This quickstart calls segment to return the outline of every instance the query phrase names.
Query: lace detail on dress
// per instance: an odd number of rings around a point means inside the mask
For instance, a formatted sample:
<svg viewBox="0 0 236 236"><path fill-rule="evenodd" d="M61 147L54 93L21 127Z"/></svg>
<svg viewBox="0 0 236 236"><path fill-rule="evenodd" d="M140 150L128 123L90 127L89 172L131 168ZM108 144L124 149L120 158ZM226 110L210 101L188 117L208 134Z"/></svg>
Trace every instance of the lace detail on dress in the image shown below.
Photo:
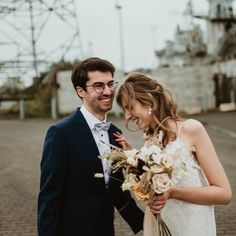
<svg viewBox="0 0 236 236"><path fill-rule="evenodd" d="M216 236L216 227L215 222L214 209L213 205L204 205L194 204L174 199L169 199L162 210L161 215L166 224L170 231L172 236ZM180 178L180 179L176 186L181 187L197 187L208 186L209 184L206 177L204 172L199 165L194 153L196 151L193 146L190 151L180 137L179 137L182 125L180 125L177 132L177 139L167 144L164 149L167 153L171 154L174 158L174 162L173 171L177 171L179 161L185 163L187 172L190 174L184 178ZM151 137L146 137L145 142L145 146L156 145L160 145L160 136L158 137L159 133Z"/></svg>
<svg viewBox="0 0 236 236"><path fill-rule="evenodd" d="M214 210L213 206L205 205L194 204L181 201L180 200L170 199L166 204L161 213L161 214L169 229L173 236L216 236L216 231L214 214ZM182 178L176 185L180 187L196 187L207 186L208 182L205 175L203 171L200 167L193 153L188 149L183 141L177 136L177 139L169 144L165 147L165 151L175 156L175 163L182 159L186 163L186 167L189 174L186 178Z"/></svg>

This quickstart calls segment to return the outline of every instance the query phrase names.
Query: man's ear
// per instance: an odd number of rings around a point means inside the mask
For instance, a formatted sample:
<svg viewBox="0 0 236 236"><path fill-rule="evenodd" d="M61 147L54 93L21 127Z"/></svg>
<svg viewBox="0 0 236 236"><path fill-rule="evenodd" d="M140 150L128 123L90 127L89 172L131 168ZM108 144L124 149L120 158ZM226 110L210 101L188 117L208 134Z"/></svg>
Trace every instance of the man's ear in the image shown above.
<svg viewBox="0 0 236 236"><path fill-rule="evenodd" d="M84 89L82 87L78 86L77 85L76 89L78 96L82 98L85 96L86 91L84 91Z"/></svg>

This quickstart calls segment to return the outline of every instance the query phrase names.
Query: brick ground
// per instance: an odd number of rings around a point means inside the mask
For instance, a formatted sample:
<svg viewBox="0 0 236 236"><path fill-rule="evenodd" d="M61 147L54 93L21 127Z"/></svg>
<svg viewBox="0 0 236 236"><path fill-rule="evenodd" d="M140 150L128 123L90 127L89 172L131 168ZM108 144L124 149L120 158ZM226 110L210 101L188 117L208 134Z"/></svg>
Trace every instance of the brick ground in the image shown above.
<svg viewBox="0 0 236 236"><path fill-rule="evenodd" d="M41 157L42 146L45 133L47 129L53 122L49 120L28 120L24 121L14 120L0 120L0 236L36 236L36 201L38 192L39 178L39 164ZM205 125L214 143L219 156L229 178L234 193L236 189L236 174L235 169L236 165L235 156L236 148L235 144L236 138L236 112L228 113L209 113L193 117L202 121ZM230 205L226 206L215 206L218 236L231 236L236 235L236 198L233 194L233 199ZM115 223L117 236L133 236L128 226L120 217L117 212ZM142 140L137 133L129 133L123 128L125 135L131 140L133 145L137 146L141 146ZM114 119L114 123L121 127L124 127L122 119Z"/></svg>

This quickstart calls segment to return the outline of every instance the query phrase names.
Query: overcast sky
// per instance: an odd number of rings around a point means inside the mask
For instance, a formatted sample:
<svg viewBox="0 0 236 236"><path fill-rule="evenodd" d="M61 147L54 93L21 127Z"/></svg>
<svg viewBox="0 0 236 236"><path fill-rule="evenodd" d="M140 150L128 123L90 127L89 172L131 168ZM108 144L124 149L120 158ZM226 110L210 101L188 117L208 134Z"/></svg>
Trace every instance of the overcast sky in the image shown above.
<svg viewBox="0 0 236 236"><path fill-rule="evenodd" d="M123 38L124 45L125 69L130 70L141 67L150 68L157 67L157 61L154 55L154 50L163 48L166 40L173 38L177 23L186 28L186 17L182 14L185 11L188 0L144 0L101 0L97 1L91 0L76 0L77 3L82 44L85 53L103 57L113 61L117 67L121 67L121 59L119 21L118 10L114 7L117 3L122 6ZM203 11L207 12L208 8L208 4L206 0L197 0L193 2L194 8L198 11Z"/></svg>
<svg viewBox="0 0 236 236"><path fill-rule="evenodd" d="M178 23L183 30L188 26L188 18L182 13L185 11L188 0L75 0L76 3L81 43L83 51L83 57L96 56L110 60L117 68L121 68L121 53L119 23L119 12L115 7L116 3L122 6L121 14L122 14L125 70L128 71L140 68L157 68L158 62L154 54L154 50L161 50L165 45L165 41L174 39L173 38ZM49 52L49 49L55 48L56 44L61 40L64 40L63 36L67 37L70 33L51 17L40 36L37 42L37 51L44 51ZM21 46L24 44L23 39L20 32L15 36L8 28L4 28L4 21L0 26L0 31L4 29L4 36L0 34L0 42L6 41L10 38L19 42L21 37L22 37ZM1 55L1 59L5 60L14 57L14 49L16 52L16 45L0 45ZM208 9L208 0L192 0L194 12L202 12L207 13ZM27 44L23 46L31 50L30 39L30 32L27 33L26 28L27 22L29 23L29 17L25 13L26 17L24 20L21 32L27 34L29 38ZM195 19L194 23L200 24L203 30L205 30L205 21ZM79 56L78 50L74 48L69 51L75 57ZM16 18L13 24L19 24ZM61 49L56 51L58 54ZM48 5L51 2L47 1ZM8 77L8 74L3 75Z"/></svg>

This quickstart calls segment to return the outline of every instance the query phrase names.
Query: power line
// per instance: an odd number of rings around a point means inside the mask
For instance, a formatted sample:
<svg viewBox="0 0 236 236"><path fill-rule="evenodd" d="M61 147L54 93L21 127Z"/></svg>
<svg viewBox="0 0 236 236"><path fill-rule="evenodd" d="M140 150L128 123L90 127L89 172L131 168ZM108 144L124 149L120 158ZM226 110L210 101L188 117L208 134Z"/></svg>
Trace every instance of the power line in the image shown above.
<svg viewBox="0 0 236 236"><path fill-rule="evenodd" d="M65 59L72 60L84 57L83 53L75 0L19 0L1 0L0 5L0 50L3 51L4 58L1 62L0 73L10 75L16 73L18 70L18 74L25 73L25 69L32 70L34 71L34 75L37 76L39 72L45 69L45 65ZM53 32L57 32L55 36Z"/></svg>

